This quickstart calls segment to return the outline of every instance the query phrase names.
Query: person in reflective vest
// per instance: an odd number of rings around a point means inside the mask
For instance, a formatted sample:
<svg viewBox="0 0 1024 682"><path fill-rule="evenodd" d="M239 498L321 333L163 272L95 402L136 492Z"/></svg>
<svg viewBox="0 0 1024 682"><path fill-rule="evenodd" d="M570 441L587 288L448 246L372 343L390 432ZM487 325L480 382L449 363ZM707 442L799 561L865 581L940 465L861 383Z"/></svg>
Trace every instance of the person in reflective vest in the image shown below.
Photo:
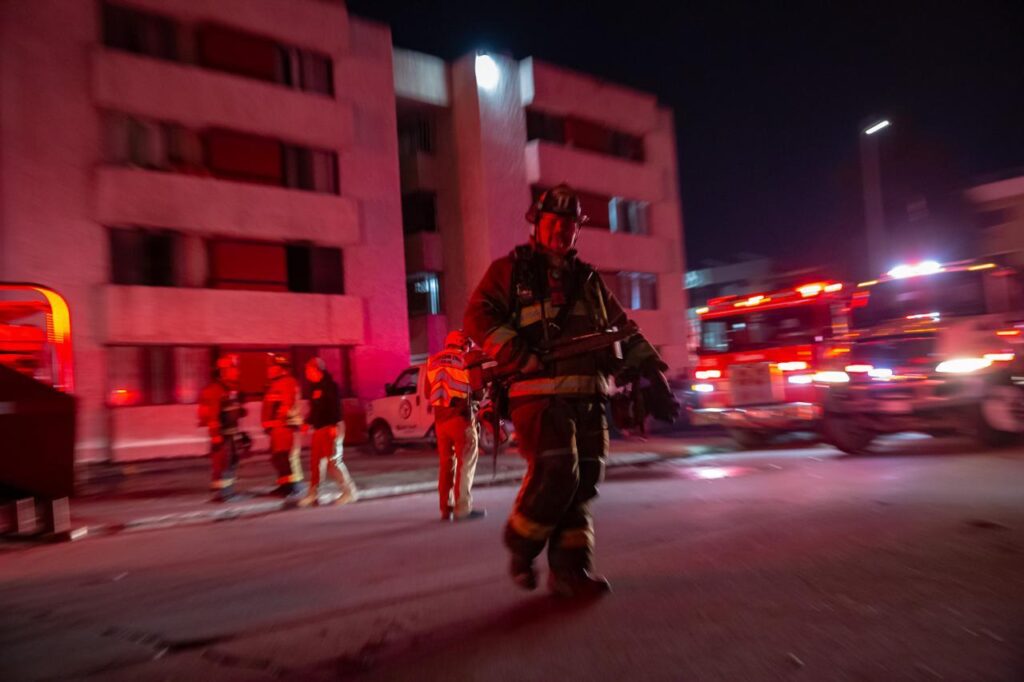
<svg viewBox="0 0 1024 682"><path fill-rule="evenodd" d="M309 410L303 430L313 429L310 451L310 487L305 497L299 503L299 507L319 504L318 491L322 466L326 466L326 475L340 487L341 495L332 502L336 504L346 504L358 500L358 490L343 461L344 424L338 387L333 378L327 371L325 360L314 356L305 365L305 375L311 386Z"/></svg>
<svg viewBox="0 0 1024 682"><path fill-rule="evenodd" d="M241 432L238 423L247 412L241 403L238 391L239 370L238 355L228 354L218 359L213 375L213 381L201 391L198 410L199 425L206 428L210 437L211 485L214 501L227 501L234 497L235 471L238 463Z"/></svg>
<svg viewBox="0 0 1024 682"><path fill-rule="evenodd" d="M267 372L269 384L263 398L261 422L270 439L271 461L277 476L275 493L285 498L298 492L303 477L300 460L301 441L298 437L298 430L303 422L299 406L299 384L290 372L290 362L283 355L270 354Z"/></svg>
<svg viewBox="0 0 1024 682"><path fill-rule="evenodd" d="M544 192L526 213L532 228L530 241L492 263L472 295L465 314L464 329L498 365L499 374L516 374L508 388L510 414L529 468L505 530L505 542L512 555L511 572L514 582L528 590L538 585L533 561L547 545L550 589L561 596L597 596L610 590L609 581L592 573L594 530L589 506L603 473L609 443L605 410L610 377L623 370L639 371L651 381L648 409L656 418L673 421L680 410L663 373L667 368L651 344L639 332L621 342L619 351L589 352L546 363L542 359L544 346L594 333L624 328L629 319L594 267L578 259L574 247L584 218L577 194L564 183Z"/></svg>
<svg viewBox="0 0 1024 682"><path fill-rule="evenodd" d="M424 385L424 398L429 402L435 418L435 432L439 454L439 490L441 521L481 519L487 512L473 508L471 490L478 458L478 442L475 413L476 409L470 385L465 356L468 346L467 337L457 329L447 335L444 349L429 358L426 367L427 376Z"/></svg>

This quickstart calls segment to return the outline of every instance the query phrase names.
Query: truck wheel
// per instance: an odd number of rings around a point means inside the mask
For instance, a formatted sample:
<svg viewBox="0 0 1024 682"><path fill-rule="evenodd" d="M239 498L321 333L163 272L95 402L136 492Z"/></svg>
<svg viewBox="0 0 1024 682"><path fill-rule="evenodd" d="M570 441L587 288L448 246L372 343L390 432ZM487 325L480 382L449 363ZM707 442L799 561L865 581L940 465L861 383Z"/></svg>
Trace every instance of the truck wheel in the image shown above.
<svg viewBox="0 0 1024 682"><path fill-rule="evenodd" d="M998 447L1014 444L1024 432L1024 390L1014 385L996 385L989 387L985 397L979 407L978 424L978 437L983 444L990 447Z"/></svg>
<svg viewBox="0 0 1024 682"><path fill-rule="evenodd" d="M854 418L843 415L825 413L823 428L824 439L846 454L856 455L866 453L875 436L871 431L857 424Z"/></svg>
<svg viewBox="0 0 1024 682"><path fill-rule="evenodd" d="M730 436L742 449L754 449L765 446L771 437L771 432L758 431L751 429L734 429L727 430Z"/></svg>
<svg viewBox="0 0 1024 682"><path fill-rule="evenodd" d="M390 454L394 452L394 441L392 432L388 425L384 423L378 422L371 427L369 435L371 447L376 454Z"/></svg>

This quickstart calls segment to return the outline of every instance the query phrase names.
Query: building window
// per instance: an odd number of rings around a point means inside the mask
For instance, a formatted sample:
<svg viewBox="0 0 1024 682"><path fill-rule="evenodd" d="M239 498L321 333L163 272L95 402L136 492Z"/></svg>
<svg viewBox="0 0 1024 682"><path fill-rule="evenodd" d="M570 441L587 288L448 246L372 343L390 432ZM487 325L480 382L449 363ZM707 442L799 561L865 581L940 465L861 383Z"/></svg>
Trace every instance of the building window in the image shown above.
<svg viewBox="0 0 1024 682"><path fill-rule="evenodd" d="M217 129L206 132L203 136L206 165L214 175L224 178L277 185L283 185L283 173L282 144L275 140L231 131Z"/></svg>
<svg viewBox="0 0 1024 682"><path fill-rule="evenodd" d="M284 84L300 90L328 95L334 95L333 70L333 63L329 56L296 47L278 45L276 49L277 66L276 64L277 81Z"/></svg>
<svg viewBox="0 0 1024 682"><path fill-rule="evenodd" d="M196 31L198 64L205 67L252 78L276 82L278 61L277 46L274 41L219 25L201 25Z"/></svg>
<svg viewBox="0 0 1024 682"><path fill-rule="evenodd" d="M418 191L402 194L402 212L403 230L405 234L409 234L421 232L437 232L436 193L427 191Z"/></svg>
<svg viewBox="0 0 1024 682"><path fill-rule="evenodd" d="M398 124L399 152L403 156L410 156L420 152L432 155L436 152L434 122L432 116L425 112L413 111L399 113Z"/></svg>
<svg viewBox="0 0 1024 682"><path fill-rule="evenodd" d="M288 292L288 272L286 250L283 244L236 240L210 240L209 245L210 287L220 289L235 289Z"/></svg>
<svg viewBox="0 0 1024 682"><path fill-rule="evenodd" d="M332 152L285 144L283 148L283 185L287 187L325 193L337 194L339 190L337 163L337 155Z"/></svg>
<svg viewBox="0 0 1024 682"><path fill-rule="evenodd" d="M322 247L305 244L287 244L286 250L288 291L303 293L344 294L342 259L341 249L330 247Z"/></svg>
<svg viewBox="0 0 1024 682"><path fill-rule="evenodd" d="M606 285L625 310L658 310L657 281L657 275L649 273L619 271L621 272L603 272L602 276Z"/></svg>
<svg viewBox="0 0 1024 682"><path fill-rule="evenodd" d="M311 388L304 375L304 365L311 357L320 356L325 362L327 372L338 382L340 396L348 398L352 395L348 347L338 346L298 346L261 349L202 346L119 345L107 347L108 387L108 404L113 407L147 406L197 403L204 387L212 381L215 357L223 353L236 353L239 357L240 370L239 391L243 400L260 400L267 386L266 370L269 363L269 353L282 354L291 360L293 374L302 387L302 398L309 399Z"/></svg>
<svg viewBox="0 0 1024 682"><path fill-rule="evenodd" d="M534 110L528 110L526 115L527 119L527 140L540 140L569 146L639 162L644 161L645 155L642 137L615 130L595 122L570 116L566 117L549 114Z"/></svg>
<svg viewBox="0 0 1024 682"><path fill-rule="evenodd" d="M427 272L420 272L407 275L407 295L409 316L434 315L441 315L441 301L439 277L437 273Z"/></svg>
<svg viewBox="0 0 1024 682"><path fill-rule="evenodd" d="M110 282L121 285L176 286L178 282L175 274L177 257L181 236L169 230L145 230L137 228L109 228L108 233L110 261Z"/></svg>
<svg viewBox="0 0 1024 682"><path fill-rule="evenodd" d="M648 203L644 202L625 199L618 197L610 199L608 212L611 232L644 235L649 234L647 217Z"/></svg>
<svg viewBox="0 0 1024 682"><path fill-rule="evenodd" d="M344 292L343 282L342 249L300 243L284 244L244 240L218 239L209 241L210 288L309 293L340 294Z"/></svg>
<svg viewBox="0 0 1024 682"><path fill-rule="evenodd" d="M566 121L564 117L547 114L536 110L526 110L527 136L528 141L537 140L542 140L559 144L565 144L565 127Z"/></svg>
<svg viewBox="0 0 1024 682"><path fill-rule="evenodd" d="M103 43L108 47L162 59L178 60L177 36L178 32L177 25L171 19L154 14L127 8L103 2L102 11Z"/></svg>
<svg viewBox="0 0 1024 682"><path fill-rule="evenodd" d="M107 112L103 117L103 136L105 160L109 163L134 166L156 170L168 170L170 166L169 143L171 126L159 122L135 118L116 112Z"/></svg>

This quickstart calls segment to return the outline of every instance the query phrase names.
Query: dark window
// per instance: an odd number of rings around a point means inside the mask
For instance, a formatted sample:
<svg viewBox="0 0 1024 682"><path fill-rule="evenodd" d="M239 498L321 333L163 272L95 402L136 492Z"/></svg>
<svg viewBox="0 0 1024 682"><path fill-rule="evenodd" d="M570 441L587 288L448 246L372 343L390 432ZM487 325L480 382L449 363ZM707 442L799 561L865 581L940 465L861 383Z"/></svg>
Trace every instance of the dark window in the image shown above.
<svg viewBox="0 0 1024 682"><path fill-rule="evenodd" d="M145 230L134 228L110 228L109 233L110 259L110 277L113 284L156 286L173 286L177 284L175 273L176 254L179 237L175 232L158 230Z"/></svg>
<svg viewBox="0 0 1024 682"><path fill-rule="evenodd" d="M980 224L982 228L987 228L999 226L1006 223L1012 222L1013 216L1012 211L1008 209L990 209L978 213Z"/></svg>
<svg viewBox="0 0 1024 682"><path fill-rule="evenodd" d="M408 156L420 152L428 154L434 154L436 149L435 140L434 122L432 116L425 112L413 111L399 113L398 120L398 127L399 149L401 155Z"/></svg>
<svg viewBox="0 0 1024 682"><path fill-rule="evenodd" d="M427 272L411 273L407 278L407 297L410 316L431 315L437 315L441 313L441 301L439 277L437 273Z"/></svg>
<svg viewBox="0 0 1024 682"><path fill-rule="evenodd" d="M202 66L248 77L271 81L277 80L277 66L278 60L277 45L271 40L218 25L204 25L197 28L198 61Z"/></svg>
<svg viewBox="0 0 1024 682"><path fill-rule="evenodd" d="M225 289L238 289L272 291L288 291L289 285L288 266L285 246L280 244L235 240L214 240L209 243L210 287Z"/></svg>
<svg viewBox="0 0 1024 682"><path fill-rule="evenodd" d="M163 59L174 60L178 58L176 24L168 18L103 2L102 9L103 43L108 47Z"/></svg>
<svg viewBox="0 0 1024 682"><path fill-rule="evenodd" d="M566 121L564 117L547 114L533 110L528 110L526 114L527 136L528 141L537 140L542 140L561 144L565 144L565 131Z"/></svg>
<svg viewBox="0 0 1024 682"><path fill-rule="evenodd" d="M609 207L610 197L607 196L577 191L582 206L583 212L589 219L584 226L602 229L610 229L609 212Z"/></svg>
<svg viewBox="0 0 1024 682"><path fill-rule="evenodd" d="M108 349L108 380L109 386L108 403L114 406L147 405L163 405L181 402L176 386L176 368L179 364L175 349L169 346L113 346ZM193 377L185 376L189 381Z"/></svg>
<svg viewBox="0 0 1024 682"><path fill-rule="evenodd" d="M226 178L279 185L282 184L282 145L276 140L224 130L210 130L203 136L204 142L206 165L214 175Z"/></svg>
<svg viewBox="0 0 1024 682"><path fill-rule="evenodd" d="M437 232L436 207L436 193L426 191L417 191L402 195L402 211L403 229L406 234L421 232Z"/></svg>
<svg viewBox="0 0 1024 682"><path fill-rule="evenodd" d="M333 63L329 56L300 48L289 46L277 45L276 50L277 65L276 70L277 74L276 79L279 83L301 90L328 95L334 95L333 70Z"/></svg>
<svg viewBox="0 0 1024 682"><path fill-rule="evenodd" d="M115 112L107 112L103 117L103 140L105 161L115 164L130 165L157 170L166 170L170 167L169 143L174 126L150 120L139 119Z"/></svg>
<svg viewBox="0 0 1024 682"><path fill-rule="evenodd" d="M645 157L643 141L642 137L620 132L614 132L612 138L612 144L610 152L614 155L631 160L640 162L644 161Z"/></svg>
<svg viewBox="0 0 1024 682"><path fill-rule="evenodd" d="M283 148L283 185L288 187L326 193L338 194L339 188L337 166L337 155L333 152L285 144Z"/></svg>
<svg viewBox="0 0 1024 682"><path fill-rule="evenodd" d="M621 271L623 272L605 272L601 273L606 285L625 310L656 310L658 306L657 285L657 275L648 273Z"/></svg>
<svg viewBox="0 0 1024 682"><path fill-rule="evenodd" d="M344 291L341 252L338 248L313 246L304 244L290 244L286 246L288 277L288 291L306 293L340 294Z"/></svg>

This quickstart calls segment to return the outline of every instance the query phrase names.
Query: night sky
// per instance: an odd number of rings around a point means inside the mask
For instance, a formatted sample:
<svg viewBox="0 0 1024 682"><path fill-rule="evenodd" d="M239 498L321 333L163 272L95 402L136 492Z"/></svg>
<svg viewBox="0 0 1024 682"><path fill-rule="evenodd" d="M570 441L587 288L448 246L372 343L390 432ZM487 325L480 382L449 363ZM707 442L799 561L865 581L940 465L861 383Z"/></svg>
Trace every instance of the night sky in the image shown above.
<svg viewBox="0 0 1024 682"><path fill-rule="evenodd" d="M674 10L636 1L596 10L596 2L397 2L389 0L348 1L351 13L391 24L395 44L451 59L479 48L546 60L653 93L676 113L688 265L696 268L709 259L728 261L745 252L764 253L791 267L829 263L846 270L862 260L862 214L858 135L864 121L881 115L894 121L882 142L882 172L888 221L898 255L968 256L975 229L959 200L961 188L989 175L1024 167L1024 2L740 2L676 3ZM907 203L925 198L929 210L908 222Z"/></svg>

